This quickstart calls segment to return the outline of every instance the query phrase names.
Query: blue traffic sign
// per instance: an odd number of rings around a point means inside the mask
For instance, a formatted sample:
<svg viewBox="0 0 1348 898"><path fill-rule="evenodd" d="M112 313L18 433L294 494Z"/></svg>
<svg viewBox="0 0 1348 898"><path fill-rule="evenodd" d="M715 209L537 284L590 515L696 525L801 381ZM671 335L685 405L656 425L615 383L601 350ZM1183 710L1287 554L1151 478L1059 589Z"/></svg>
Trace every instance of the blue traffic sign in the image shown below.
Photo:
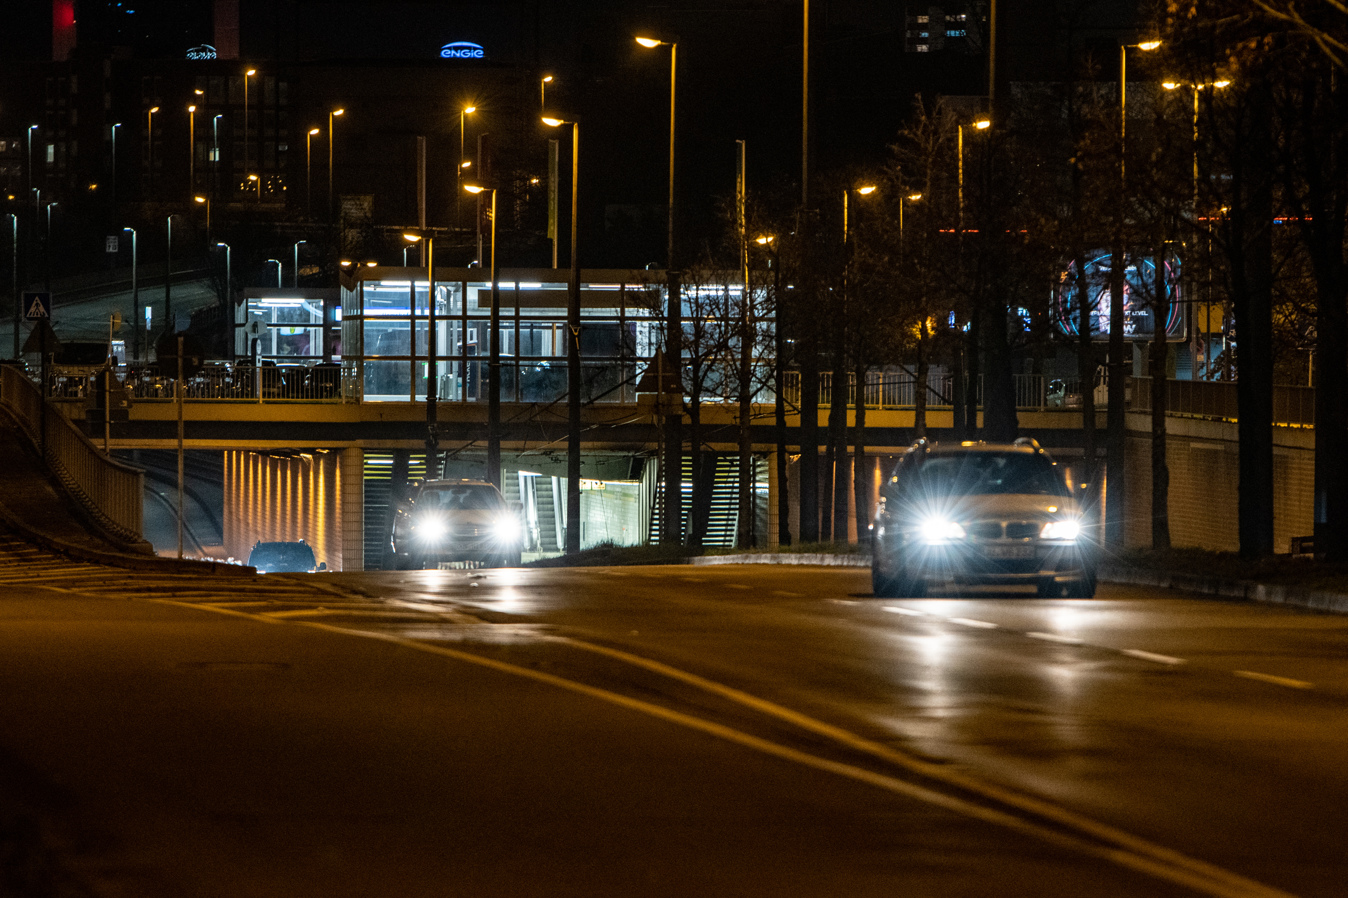
<svg viewBox="0 0 1348 898"><path fill-rule="evenodd" d="M51 292L24 291L23 296L23 306L25 310L25 318L30 321L51 320Z"/></svg>

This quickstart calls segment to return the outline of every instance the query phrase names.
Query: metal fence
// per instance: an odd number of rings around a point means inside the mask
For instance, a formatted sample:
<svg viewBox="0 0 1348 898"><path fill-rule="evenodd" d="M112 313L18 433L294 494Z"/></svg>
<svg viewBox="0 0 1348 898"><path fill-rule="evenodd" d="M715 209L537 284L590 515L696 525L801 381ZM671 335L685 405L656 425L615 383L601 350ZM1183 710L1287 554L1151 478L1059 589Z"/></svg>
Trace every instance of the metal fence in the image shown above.
<svg viewBox="0 0 1348 898"><path fill-rule="evenodd" d="M1043 375L1014 375L1017 408L1021 410L1080 409L1082 399L1077 378L1056 378ZM914 373L906 371L870 371L866 374L863 394L867 409L914 409L918 386ZM929 376L925 386L928 408L939 409L952 407L957 376L937 368ZM800 395L799 372L785 372L784 395L789 403L798 404ZM820 405L828 405L832 403L834 380L832 372L820 372ZM850 373L846 377L848 406L856 402L856 376ZM977 386L977 401L982 405L984 380L980 375ZM1105 404L1102 387L1098 388L1096 405L1103 408Z"/></svg>
<svg viewBox="0 0 1348 898"><path fill-rule="evenodd" d="M1166 380L1166 412L1173 415L1234 422L1238 420L1238 384L1232 381L1212 381ZM1272 399L1272 415L1275 426L1314 427L1315 390L1311 387L1274 385ZM1130 411L1149 412L1152 406L1150 377L1132 378L1133 386Z"/></svg>
<svg viewBox="0 0 1348 898"><path fill-rule="evenodd" d="M210 362L193 375L184 378L184 399L189 400L232 401L246 402L295 401L309 403L339 403L356 401L359 396L354 364L278 365L264 363L259 369L246 363ZM173 401L177 372L162 372L152 365L119 369L121 387L133 401ZM96 381L87 370L53 367L48 378L50 395L55 398L88 398Z"/></svg>
<svg viewBox="0 0 1348 898"><path fill-rule="evenodd" d="M58 410L46 406L37 386L18 368L4 365L0 370L0 401L10 410L52 471L75 499L112 535L129 542L142 540L143 534L144 475L142 471L119 462L105 455Z"/></svg>

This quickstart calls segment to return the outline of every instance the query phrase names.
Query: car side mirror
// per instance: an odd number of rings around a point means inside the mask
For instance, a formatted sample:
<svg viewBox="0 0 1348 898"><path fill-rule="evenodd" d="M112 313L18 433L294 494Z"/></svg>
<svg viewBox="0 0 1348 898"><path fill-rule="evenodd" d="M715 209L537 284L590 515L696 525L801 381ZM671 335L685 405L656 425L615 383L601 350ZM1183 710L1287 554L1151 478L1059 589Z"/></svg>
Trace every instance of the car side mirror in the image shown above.
<svg viewBox="0 0 1348 898"><path fill-rule="evenodd" d="M316 570L319 572L326 572L328 568L327 567L326 562L320 562L318 565Z"/></svg>

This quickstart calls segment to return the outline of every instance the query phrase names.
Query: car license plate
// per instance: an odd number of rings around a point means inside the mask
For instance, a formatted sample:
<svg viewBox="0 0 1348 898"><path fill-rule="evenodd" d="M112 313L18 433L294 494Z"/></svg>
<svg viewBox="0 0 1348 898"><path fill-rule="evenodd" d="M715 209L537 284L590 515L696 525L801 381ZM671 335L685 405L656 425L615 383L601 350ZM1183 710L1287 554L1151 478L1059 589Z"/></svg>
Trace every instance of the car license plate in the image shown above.
<svg viewBox="0 0 1348 898"><path fill-rule="evenodd" d="M991 545L984 548L985 556L992 559L1024 559L1033 558L1035 554L1034 545Z"/></svg>

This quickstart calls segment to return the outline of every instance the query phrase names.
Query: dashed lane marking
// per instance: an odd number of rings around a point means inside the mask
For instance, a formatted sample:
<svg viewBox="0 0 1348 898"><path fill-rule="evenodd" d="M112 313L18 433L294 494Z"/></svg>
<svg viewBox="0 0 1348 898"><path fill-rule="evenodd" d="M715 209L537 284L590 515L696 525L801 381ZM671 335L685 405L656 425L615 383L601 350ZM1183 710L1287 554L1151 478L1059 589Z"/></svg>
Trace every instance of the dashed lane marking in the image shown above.
<svg viewBox="0 0 1348 898"><path fill-rule="evenodd" d="M1178 665L1186 663L1184 659L1178 658L1137 649L1125 649L1121 650L1122 654L1139 659L1167 665Z"/></svg>
<svg viewBox="0 0 1348 898"><path fill-rule="evenodd" d="M908 616L914 616L919 617L928 616L926 612L899 606L884 606L883 610L887 612Z"/></svg>
<svg viewBox="0 0 1348 898"><path fill-rule="evenodd" d="M1251 671L1237 670L1233 672L1235 676L1243 678L1291 688L1306 690L1313 689L1315 684L1309 682Z"/></svg>
<svg viewBox="0 0 1348 898"><path fill-rule="evenodd" d="M1029 631L1025 635L1030 638L1058 643L1068 645L1083 645L1082 640L1074 637L1053 633L1038 631Z"/></svg>
<svg viewBox="0 0 1348 898"><path fill-rule="evenodd" d="M1000 629L999 625L991 622L965 618L947 618L949 622L963 626L982 629Z"/></svg>

